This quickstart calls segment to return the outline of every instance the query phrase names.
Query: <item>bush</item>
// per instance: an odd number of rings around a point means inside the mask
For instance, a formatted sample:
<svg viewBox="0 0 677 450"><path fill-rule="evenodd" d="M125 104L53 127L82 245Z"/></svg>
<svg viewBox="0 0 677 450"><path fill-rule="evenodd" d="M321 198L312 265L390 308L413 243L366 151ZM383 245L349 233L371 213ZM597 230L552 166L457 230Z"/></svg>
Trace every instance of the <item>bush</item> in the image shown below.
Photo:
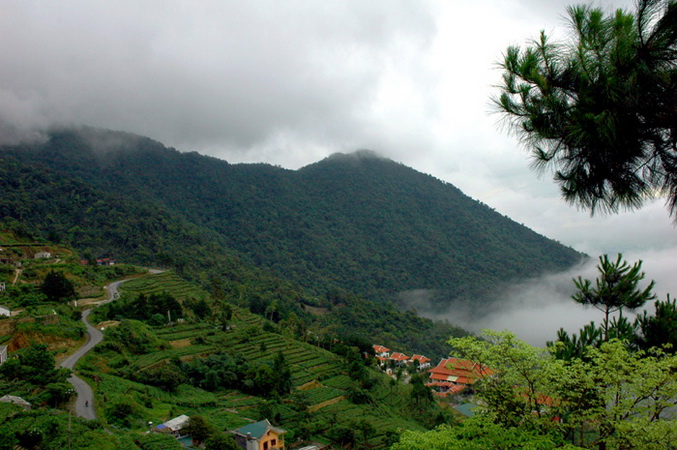
<svg viewBox="0 0 677 450"><path fill-rule="evenodd" d="M50 271L45 278L41 287L41 290L50 301L68 301L77 297L73 283L65 277L62 273Z"/></svg>

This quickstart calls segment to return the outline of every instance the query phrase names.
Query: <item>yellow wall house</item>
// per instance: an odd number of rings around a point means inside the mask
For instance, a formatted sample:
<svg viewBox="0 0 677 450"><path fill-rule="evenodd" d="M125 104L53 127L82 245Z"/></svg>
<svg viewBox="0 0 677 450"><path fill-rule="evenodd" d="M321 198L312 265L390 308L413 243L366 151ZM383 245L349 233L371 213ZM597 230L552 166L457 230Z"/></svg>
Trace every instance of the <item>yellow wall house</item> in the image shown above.
<svg viewBox="0 0 677 450"><path fill-rule="evenodd" d="M247 425L233 431L232 432L238 445L245 450L263 450L284 449L284 443L282 435L287 431L273 425L267 419L262 421Z"/></svg>

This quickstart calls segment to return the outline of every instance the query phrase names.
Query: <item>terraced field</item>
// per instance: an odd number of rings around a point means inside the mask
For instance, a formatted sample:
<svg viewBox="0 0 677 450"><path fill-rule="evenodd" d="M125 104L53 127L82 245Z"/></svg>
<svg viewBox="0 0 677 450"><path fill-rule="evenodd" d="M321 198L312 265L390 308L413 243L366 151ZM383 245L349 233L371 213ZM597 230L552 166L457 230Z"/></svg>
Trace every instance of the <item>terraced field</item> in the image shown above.
<svg viewBox="0 0 677 450"><path fill-rule="evenodd" d="M204 335L210 330L214 329L214 325L207 323L189 323L187 324L180 324L156 329L155 333L158 338L169 341L191 338L195 338Z"/></svg>
<svg viewBox="0 0 677 450"><path fill-rule="evenodd" d="M148 275L125 283L122 289L123 295L131 295L135 296L143 293L147 295L168 293L180 301L191 299L206 299L209 297L208 293L196 286L184 280L170 270L165 272Z"/></svg>
<svg viewBox="0 0 677 450"><path fill-rule="evenodd" d="M334 426L355 427L358 422L370 424L369 445L375 448L383 447L389 434L401 429L423 430L422 426L407 417L412 417L408 400L410 387L400 384L393 386L387 376L374 371L368 375L376 381L369 393L372 400L358 405L349 400L348 392L354 382L348 377L345 360L333 353L274 332L265 331L266 319L231 305L233 314L227 330L223 331L223 324L206 321L193 321L150 328L161 343L159 350L129 358L129 364L141 371L152 369L177 358L185 361L218 352L224 352L235 358L242 358L252 365L273 361L278 353L282 353L291 371L293 388L298 395L282 399L268 399L231 390L208 392L181 383L175 394L164 392L157 388L107 375L101 361L90 361L101 375L98 396L104 395L108 403L123 402L131 398L145 416L152 416L155 421L164 421L171 416L181 414L202 414L220 429L232 429L263 418L266 405L274 404L276 421L282 425L300 423L310 414L316 427L311 438L329 444L327 435ZM207 293L178 278L171 271L127 282L123 287L125 295L132 295L168 292L180 299L196 298ZM294 398L301 398L306 411L297 409ZM110 361L120 365L124 362L110 356Z"/></svg>

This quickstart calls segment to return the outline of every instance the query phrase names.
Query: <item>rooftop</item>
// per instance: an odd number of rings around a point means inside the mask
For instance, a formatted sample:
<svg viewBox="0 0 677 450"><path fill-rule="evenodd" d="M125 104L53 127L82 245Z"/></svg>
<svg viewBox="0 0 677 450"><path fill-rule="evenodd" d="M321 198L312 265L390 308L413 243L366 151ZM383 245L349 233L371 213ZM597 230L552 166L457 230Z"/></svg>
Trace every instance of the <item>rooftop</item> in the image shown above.
<svg viewBox="0 0 677 450"><path fill-rule="evenodd" d="M274 427L266 418L265 420L250 424L237 429L232 432L246 437L249 433L254 439L261 439L265 435L268 430L271 430L278 434L282 434L287 431L278 427Z"/></svg>

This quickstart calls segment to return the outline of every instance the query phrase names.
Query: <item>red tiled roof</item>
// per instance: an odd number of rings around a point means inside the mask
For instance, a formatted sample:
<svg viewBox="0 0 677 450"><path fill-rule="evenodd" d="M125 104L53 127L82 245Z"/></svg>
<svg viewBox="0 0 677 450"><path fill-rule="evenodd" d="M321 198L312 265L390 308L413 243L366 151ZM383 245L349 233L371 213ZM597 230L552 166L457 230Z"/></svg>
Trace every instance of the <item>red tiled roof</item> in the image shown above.
<svg viewBox="0 0 677 450"><path fill-rule="evenodd" d="M373 345L374 351L377 353L381 353L388 352L391 350L381 345Z"/></svg>
<svg viewBox="0 0 677 450"><path fill-rule="evenodd" d="M410 358L402 353L398 352L396 352L391 355L390 359L392 359L396 361L406 361L410 359Z"/></svg>
<svg viewBox="0 0 677 450"><path fill-rule="evenodd" d="M449 378L453 378L451 379L458 378L452 375L439 373L431 373L430 378L431 380L448 381L454 381Z"/></svg>
<svg viewBox="0 0 677 450"><path fill-rule="evenodd" d="M434 394L440 397L444 397L454 395L459 393L467 387L463 385L452 385L433 383L428 383L427 386L432 387L438 386L441 387L446 387L449 389L444 392L438 392L433 389L433 394Z"/></svg>
<svg viewBox="0 0 677 450"><path fill-rule="evenodd" d="M420 364L431 361L430 359L422 355L415 355L410 359L414 360L418 360Z"/></svg>
<svg viewBox="0 0 677 450"><path fill-rule="evenodd" d="M450 377L456 377L455 382L461 384L472 384L478 379L492 374L493 373L490 369L472 361L456 358L443 359L436 367L429 369L431 379L436 380L444 380Z"/></svg>

